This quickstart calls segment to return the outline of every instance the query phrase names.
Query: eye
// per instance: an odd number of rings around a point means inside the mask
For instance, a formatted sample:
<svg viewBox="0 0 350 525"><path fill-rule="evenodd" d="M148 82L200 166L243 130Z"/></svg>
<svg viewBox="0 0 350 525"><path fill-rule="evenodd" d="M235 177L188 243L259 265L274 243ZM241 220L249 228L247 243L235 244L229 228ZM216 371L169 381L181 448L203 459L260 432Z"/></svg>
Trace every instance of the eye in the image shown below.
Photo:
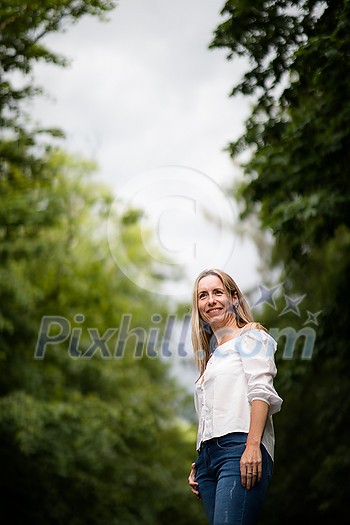
<svg viewBox="0 0 350 525"><path fill-rule="evenodd" d="M198 297L199 299L203 299L204 298L206 294L203 292L199 294Z"/></svg>

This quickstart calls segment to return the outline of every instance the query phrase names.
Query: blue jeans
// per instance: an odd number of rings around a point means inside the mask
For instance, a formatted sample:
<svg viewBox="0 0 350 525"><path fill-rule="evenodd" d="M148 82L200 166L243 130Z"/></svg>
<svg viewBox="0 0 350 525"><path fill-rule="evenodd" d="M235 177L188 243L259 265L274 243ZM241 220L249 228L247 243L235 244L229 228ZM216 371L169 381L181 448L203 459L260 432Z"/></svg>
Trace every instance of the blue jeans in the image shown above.
<svg viewBox="0 0 350 525"><path fill-rule="evenodd" d="M196 462L196 480L199 485L199 492L210 525L256 525L272 476L273 462L263 445L261 445L262 457L262 478L260 482L256 482L255 486L248 490L242 486L240 472L240 459L245 449L247 433L237 432L209 440L201 445Z"/></svg>

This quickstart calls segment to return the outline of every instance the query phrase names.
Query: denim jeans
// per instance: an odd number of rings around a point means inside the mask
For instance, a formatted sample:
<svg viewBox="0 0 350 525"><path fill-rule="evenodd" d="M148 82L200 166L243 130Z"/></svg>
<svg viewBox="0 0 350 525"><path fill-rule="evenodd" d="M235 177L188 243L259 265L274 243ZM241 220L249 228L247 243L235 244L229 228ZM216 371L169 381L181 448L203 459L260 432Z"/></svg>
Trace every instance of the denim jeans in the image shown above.
<svg viewBox="0 0 350 525"><path fill-rule="evenodd" d="M240 459L245 449L247 433L237 432L209 440L201 445L196 462L196 480L199 485L199 492L210 525L256 525L272 476L273 462L263 445L261 445L262 457L262 478L260 482L256 482L254 487L248 490L242 486L240 472Z"/></svg>

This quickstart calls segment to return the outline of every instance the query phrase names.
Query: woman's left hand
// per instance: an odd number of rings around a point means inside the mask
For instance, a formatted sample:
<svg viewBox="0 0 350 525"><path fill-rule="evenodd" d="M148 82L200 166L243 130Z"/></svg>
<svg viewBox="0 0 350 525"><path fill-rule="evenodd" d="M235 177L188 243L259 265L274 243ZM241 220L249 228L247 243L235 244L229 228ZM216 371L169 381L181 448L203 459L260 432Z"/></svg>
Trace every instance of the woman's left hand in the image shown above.
<svg viewBox="0 0 350 525"><path fill-rule="evenodd" d="M246 448L241 458L240 463L241 482L243 487L244 487L248 490L254 487L255 484L261 480L262 474L262 456L259 444L248 444L247 442Z"/></svg>

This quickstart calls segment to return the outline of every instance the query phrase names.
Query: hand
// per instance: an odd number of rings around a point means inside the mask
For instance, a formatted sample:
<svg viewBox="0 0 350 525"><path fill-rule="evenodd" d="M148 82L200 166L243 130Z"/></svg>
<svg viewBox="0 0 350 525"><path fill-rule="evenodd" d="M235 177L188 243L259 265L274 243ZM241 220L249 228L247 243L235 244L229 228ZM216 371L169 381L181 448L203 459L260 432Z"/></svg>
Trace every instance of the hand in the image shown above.
<svg viewBox="0 0 350 525"><path fill-rule="evenodd" d="M241 457L240 464L241 482L243 487L244 487L248 490L254 487L255 484L261 480L262 474L262 457L260 447L260 445L256 444L247 444L244 452Z"/></svg>
<svg viewBox="0 0 350 525"><path fill-rule="evenodd" d="M195 463L192 463L192 466L191 471L188 478L188 482L191 487L192 492L197 498L201 498L200 497L198 489L198 484L195 480L195 475L196 471L195 467Z"/></svg>

